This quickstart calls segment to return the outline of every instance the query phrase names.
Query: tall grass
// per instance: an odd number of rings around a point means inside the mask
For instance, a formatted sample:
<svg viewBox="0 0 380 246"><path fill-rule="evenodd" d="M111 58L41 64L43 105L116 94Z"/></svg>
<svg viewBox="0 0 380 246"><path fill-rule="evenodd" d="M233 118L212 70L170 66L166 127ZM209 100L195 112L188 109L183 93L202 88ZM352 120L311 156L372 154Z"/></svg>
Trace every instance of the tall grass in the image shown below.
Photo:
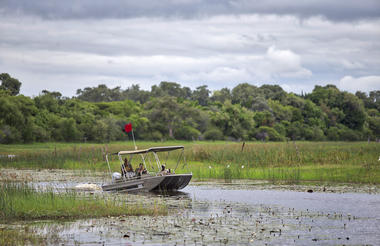
<svg viewBox="0 0 380 246"><path fill-rule="evenodd" d="M281 180L295 182L302 180L371 183L380 183L380 162L378 161L380 153L380 144L372 142L288 142L274 143L246 142L243 148L242 143L226 142L186 142L180 141L176 142L167 142L158 144L153 142L139 142L140 149L156 146L185 145L185 156L190 169L185 169L182 164L176 172L193 172L194 178L203 179L210 178L227 179L252 179ZM117 142L105 145L97 144L75 144L59 143L28 145L0 145L0 154L16 154L15 158L0 158L0 167L27 168L52 168L108 171L105 162L105 154L133 148L133 143ZM164 156L167 154L161 153L161 159L169 158L164 162L173 165L176 160L176 155ZM119 170L118 160L111 161L113 170ZM230 170L226 169L229 164Z"/></svg>
<svg viewBox="0 0 380 246"><path fill-rule="evenodd" d="M193 144L187 154L187 159L196 161L223 164L235 163L238 164L243 164L247 167L269 167L308 165L324 165L328 164L341 165L355 165L370 161L378 160L380 153L380 144L376 143L328 142L290 142L286 143L249 143L245 144L243 149L241 144L208 144L210 145Z"/></svg>
<svg viewBox="0 0 380 246"><path fill-rule="evenodd" d="M40 236L25 230L21 231L19 230L9 229L5 229L1 228L0 231L0 245L4 246L25 245L47 245L46 239Z"/></svg>
<svg viewBox="0 0 380 246"><path fill-rule="evenodd" d="M97 217L127 215L150 215L167 214L167 209L165 205L157 203L150 207L144 206L140 204L131 205L119 200L106 199L96 196L84 196L73 191L69 191L61 193L56 193L52 191L42 192L37 191L24 184L16 183L11 183L5 182L0 185L0 220L11 220L56 219L61 219Z"/></svg>
<svg viewBox="0 0 380 246"><path fill-rule="evenodd" d="M228 168L226 167L214 166L210 169L204 165L192 169L194 178L199 180L216 179L224 179L227 183L233 179L243 179L266 180L274 182L297 183L304 181L338 182L351 183L357 183L380 184L380 172L379 168L366 169L362 167L348 166L328 166L330 165L318 166L290 167L274 167L242 168L238 166Z"/></svg>

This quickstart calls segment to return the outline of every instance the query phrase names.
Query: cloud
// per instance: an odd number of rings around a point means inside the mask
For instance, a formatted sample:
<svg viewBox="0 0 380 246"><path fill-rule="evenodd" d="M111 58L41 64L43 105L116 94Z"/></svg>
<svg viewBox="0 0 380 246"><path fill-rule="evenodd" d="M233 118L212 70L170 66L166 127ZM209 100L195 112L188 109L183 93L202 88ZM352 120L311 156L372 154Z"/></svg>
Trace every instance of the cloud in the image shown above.
<svg viewBox="0 0 380 246"><path fill-rule="evenodd" d="M279 50L274 47L276 46L270 46L266 54L268 69L272 75L276 78L298 78L296 77L305 78L309 77L313 74L309 69L303 68L301 64L301 57L290 50Z"/></svg>
<svg viewBox="0 0 380 246"><path fill-rule="evenodd" d="M369 76L357 77L357 78L350 76L344 76L338 83L338 87L344 90L350 91L351 92L362 91L367 92L369 91L380 90L380 76L372 75L374 76Z"/></svg>
<svg viewBox="0 0 380 246"><path fill-rule="evenodd" d="M124 88L137 83L146 90L163 80L174 81L193 88L206 83L212 89L231 88L237 84L245 82L259 85L265 83L284 85L287 89L298 93L312 90L315 84L336 83L347 74L355 78L377 75L380 64L380 19L368 19L352 22L335 22L322 17L312 17L304 19L294 15L256 14L232 14L205 16L199 19L148 17L138 17L125 19L91 18L47 19L20 14L14 16L0 15L0 72L7 72L24 82L21 89L25 95L35 95L44 89L60 91L67 96L75 95L76 89L105 83L110 86L120 85ZM183 1L189 4L193 1Z"/></svg>
<svg viewBox="0 0 380 246"><path fill-rule="evenodd" d="M100 0L83 0L79 1L75 0L41 0L37 1L23 0L0 0L0 13L11 15L30 15L37 16L47 19L104 19L113 18L120 19L141 17L178 18L192 19L207 18L213 16L230 14L234 15L257 14L292 15L302 18L307 18L313 16L323 16L328 19L341 21L346 20L355 20L373 18L378 18L380 15L380 4L378 0L345 0L344 2L337 0L333 1L329 0L310 0L306 1L284 0L220 0L216 1L204 0L162 0L158 1L146 0L135 1L133 0L110 0L106 1Z"/></svg>

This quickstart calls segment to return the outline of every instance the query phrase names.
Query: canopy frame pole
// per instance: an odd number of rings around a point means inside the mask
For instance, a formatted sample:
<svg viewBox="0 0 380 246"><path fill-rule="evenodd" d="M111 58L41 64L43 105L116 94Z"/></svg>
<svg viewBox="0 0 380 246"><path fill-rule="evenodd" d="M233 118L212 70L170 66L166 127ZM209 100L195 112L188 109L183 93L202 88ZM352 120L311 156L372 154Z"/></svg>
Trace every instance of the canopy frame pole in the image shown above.
<svg viewBox="0 0 380 246"><path fill-rule="evenodd" d="M119 159L121 168L123 172L124 171L126 174L126 171L123 164L122 156L119 154L118 155ZM122 175L123 180L125 181L126 179L127 178Z"/></svg>
<svg viewBox="0 0 380 246"><path fill-rule="evenodd" d="M146 170L146 167L145 158L143 154L140 154L141 158L142 158L143 164Z"/></svg>
<svg viewBox="0 0 380 246"><path fill-rule="evenodd" d="M175 169L174 167L174 173L178 167L179 164L181 159L182 159L182 156L184 156L184 149L182 149L181 153L178 158L177 161Z"/></svg>
<svg viewBox="0 0 380 246"><path fill-rule="evenodd" d="M150 154L149 156L147 152L146 156L147 154L147 158L149 162L150 166L150 169L151 167L153 171L154 169L154 168L151 161Z"/></svg>
<svg viewBox="0 0 380 246"><path fill-rule="evenodd" d="M160 169L161 164L158 156L156 152L153 152L153 154L155 157L158 169L159 171Z"/></svg>
<svg viewBox="0 0 380 246"><path fill-rule="evenodd" d="M108 154L106 154L106 159L109 171L109 174L111 177L112 180L112 175L110 166L108 158Z"/></svg>
<svg viewBox="0 0 380 246"><path fill-rule="evenodd" d="M164 163L167 164L169 157L170 151L168 151L167 154L166 158Z"/></svg>
<svg viewBox="0 0 380 246"><path fill-rule="evenodd" d="M184 156L183 160L184 158L184 162L183 167L187 166L186 167L189 172L190 171L188 167L185 155ZM191 174L193 173L191 172L190 172Z"/></svg>
<svg viewBox="0 0 380 246"><path fill-rule="evenodd" d="M136 145L133 131L133 127L132 129L132 133L133 141L135 149L136 151L138 149Z"/></svg>

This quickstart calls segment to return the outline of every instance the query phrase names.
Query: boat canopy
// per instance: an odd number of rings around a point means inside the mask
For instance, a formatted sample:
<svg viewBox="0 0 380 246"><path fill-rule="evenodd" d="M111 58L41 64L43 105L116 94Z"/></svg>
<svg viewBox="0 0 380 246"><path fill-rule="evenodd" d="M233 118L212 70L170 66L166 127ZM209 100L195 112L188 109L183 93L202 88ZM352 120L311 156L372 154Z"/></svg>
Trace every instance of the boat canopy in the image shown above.
<svg viewBox="0 0 380 246"><path fill-rule="evenodd" d="M122 155L139 154L143 154L151 152L162 152L171 151L179 149L184 149L184 146L166 146L162 147L154 147L147 149L138 150L124 151L120 151L116 153L113 154L115 155Z"/></svg>

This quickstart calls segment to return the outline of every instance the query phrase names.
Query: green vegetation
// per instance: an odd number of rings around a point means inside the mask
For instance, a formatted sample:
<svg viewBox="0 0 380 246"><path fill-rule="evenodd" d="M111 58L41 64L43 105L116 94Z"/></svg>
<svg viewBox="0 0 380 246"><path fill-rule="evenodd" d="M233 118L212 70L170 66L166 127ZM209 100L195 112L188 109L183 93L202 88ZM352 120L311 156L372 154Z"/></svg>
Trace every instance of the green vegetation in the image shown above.
<svg viewBox="0 0 380 246"><path fill-rule="evenodd" d="M214 178L221 179L257 179L295 183L302 181L318 181L380 184L380 166L378 161L380 150L380 144L375 143L319 142L291 142L287 143L246 143L242 151L242 144L209 145L194 145L190 150L187 156L187 159L196 161L191 169L195 178L202 179Z"/></svg>
<svg viewBox="0 0 380 246"><path fill-rule="evenodd" d="M268 143L262 142L247 142L243 143L218 141L214 142L199 141L195 142L171 141L160 145L185 145L185 157L189 165L187 169L181 162L176 173L193 172L194 179L207 179L211 178L224 179L258 179L289 182L310 181L322 181L368 183L380 184L380 164L378 160L380 153L380 144L372 142L275 142ZM95 144L42 143L30 145L0 145L0 154L16 154L15 158L0 157L0 167L17 168L50 168L73 169L87 169L108 172L105 162L105 154L133 148L133 144L129 142L116 142L105 145ZM178 155L172 154L160 153L160 158L170 167L175 165ZM156 142L139 142L139 149L157 146ZM120 167L117 158L113 156L111 163L113 171L119 171ZM137 159L132 163L137 166Z"/></svg>
<svg viewBox="0 0 380 246"><path fill-rule="evenodd" d="M132 122L135 136L140 148L158 145L153 142L144 142L140 140L165 141L165 145L182 144L187 146L186 159L192 163L190 169L196 178L238 178L281 180L295 182L307 180L373 183L380 183L378 157L380 153L379 146L375 141L380 140L380 91L372 91L368 94L359 91L354 94L340 90L333 85L316 86L310 94L297 95L285 92L279 85L263 85L259 87L244 83L238 85L231 90L226 88L212 92L204 85L193 90L173 82L165 82L152 86L150 91L141 90L137 84L123 90L119 87L109 88L105 85L77 90L77 96L70 98L64 97L58 92L42 91L40 95L32 98L18 94L22 83L4 72L0 77L0 143L8 145L0 145L0 167L81 169L107 171L105 163L105 154L125 149L132 149L131 143L115 142L131 140L131 136L122 131L125 123ZM119 170L118 160L111 160L113 170ZM322 141L367 141L354 143L346 142L319 142ZM176 142L176 140L192 140L196 142ZM7 154L15 154L16 158L7 158ZM15 145L21 143L35 143L32 145ZM186 172L181 165L178 172ZM205 142L196 140L211 140L216 142ZM170 157L167 162L174 162L174 158ZM320 141L318 142L298 142L300 141Z"/></svg>
<svg viewBox="0 0 380 246"><path fill-rule="evenodd" d="M36 235L29 231L25 230L17 230L0 228L0 245L4 246L25 245L47 245L46 240L40 236Z"/></svg>
<svg viewBox="0 0 380 246"><path fill-rule="evenodd" d="M207 167L200 167L194 171L194 176L199 178L200 180L209 179L224 179L227 181L234 179L244 179L267 180L274 183L279 182L283 182L291 184L296 184L302 181L334 182L343 183L359 183L380 184L380 172L379 168L371 167L369 169L365 167L356 167L350 166L346 167L338 166L327 166L305 167L289 167L267 168L242 168L238 166L228 168L215 166L208 170Z"/></svg>
<svg viewBox="0 0 380 246"><path fill-rule="evenodd" d="M165 206L161 204L155 204L151 207L147 207L140 204L131 205L119 200L113 200L102 197L94 196L85 196L75 192L70 192L56 193L52 191L42 192L36 191L25 185L5 182L0 185L0 220L6 221L13 220L53 219L65 219L112 216L129 215L151 215L166 214L167 210Z"/></svg>
<svg viewBox="0 0 380 246"><path fill-rule="evenodd" d="M123 91L119 86L111 89L105 85L91 88L78 89L76 97L68 98L57 92L42 91L40 95L32 98L18 94L22 83L3 72L0 76L0 144L56 141L61 142L96 142L100 143L126 140L131 137L121 131L126 122L132 122L136 140L152 140L156 141L175 140L203 140L283 141L290 140L325 141L375 141L380 139L380 91L372 91L368 94L359 91L355 94L339 90L334 85L316 86L310 94L300 95L285 92L279 85L263 85L259 87L245 83L238 85L231 90L226 88L212 92L204 85L193 90L173 82L165 82L152 86L150 91L141 90L137 84Z"/></svg>

